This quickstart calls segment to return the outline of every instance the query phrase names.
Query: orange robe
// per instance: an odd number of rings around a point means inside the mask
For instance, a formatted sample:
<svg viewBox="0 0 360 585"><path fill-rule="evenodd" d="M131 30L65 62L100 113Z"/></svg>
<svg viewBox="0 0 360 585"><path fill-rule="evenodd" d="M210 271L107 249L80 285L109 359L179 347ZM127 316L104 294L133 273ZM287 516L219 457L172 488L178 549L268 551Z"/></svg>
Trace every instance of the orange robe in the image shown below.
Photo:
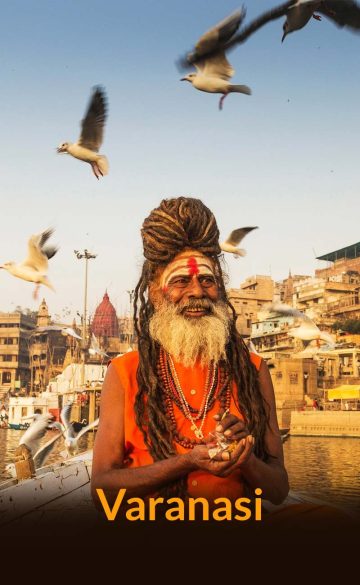
<svg viewBox="0 0 360 585"><path fill-rule="evenodd" d="M136 373L139 361L139 352L133 351L111 360L117 372L125 393L125 450L129 467L137 467L152 464L153 460L145 445L142 433L136 425L134 415L134 408L135 398L138 388L136 377ZM220 497L226 497L233 500L242 496L244 488L240 470L236 470L226 478L217 477L201 470L189 473L188 478L188 492L191 497L204 497L208 499L214 499ZM203 398L203 391L206 385L207 369L198 364L191 368L186 368L179 363L174 362L179 381L187 401L193 407L199 409ZM178 432L188 438L195 438L191 428L192 424L174 404L174 412L177 424ZM205 437L214 430L217 423L213 417L219 410L219 402L216 400L206 416L202 430ZM232 395L230 406L230 412L244 420L243 414L238 410ZM257 354L250 354L253 364L259 369L262 360ZM176 443L177 453L184 453L189 450ZM232 390L236 390L235 383ZM195 389L195 393L190 392ZM198 426L201 421L197 421Z"/></svg>

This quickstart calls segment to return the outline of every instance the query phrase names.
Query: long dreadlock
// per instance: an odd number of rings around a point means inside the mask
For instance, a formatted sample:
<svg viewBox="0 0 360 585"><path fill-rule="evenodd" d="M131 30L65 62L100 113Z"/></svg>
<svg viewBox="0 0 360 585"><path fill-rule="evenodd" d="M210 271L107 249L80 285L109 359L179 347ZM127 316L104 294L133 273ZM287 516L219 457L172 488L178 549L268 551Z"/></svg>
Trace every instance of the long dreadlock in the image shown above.
<svg viewBox="0 0 360 585"><path fill-rule="evenodd" d="M154 461L165 459L177 453L169 421L166 415L162 389L157 369L160 347L149 335L149 321L154 312L154 307L148 295L149 289L159 268L165 266L182 250L186 248L196 249L213 260L216 271L220 296L230 309L233 316L231 323L229 340L226 349L226 368L237 388L236 403L245 416L248 428L255 438L255 454L265 461L268 456L265 446L264 438L268 419L268 409L260 390L257 371L250 359L249 351L236 329L236 312L226 296L223 271L220 262L219 232L214 215L199 199L181 197L173 199L163 200L158 208L154 209L145 220L141 229L145 259L141 276L135 290L134 301L134 318L135 330L138 337L139 365L137 372L138 391L135 400L135 419L144 436L144 440ZM174 482L162 491L164 496L186 496L186 478Z"/></svg>

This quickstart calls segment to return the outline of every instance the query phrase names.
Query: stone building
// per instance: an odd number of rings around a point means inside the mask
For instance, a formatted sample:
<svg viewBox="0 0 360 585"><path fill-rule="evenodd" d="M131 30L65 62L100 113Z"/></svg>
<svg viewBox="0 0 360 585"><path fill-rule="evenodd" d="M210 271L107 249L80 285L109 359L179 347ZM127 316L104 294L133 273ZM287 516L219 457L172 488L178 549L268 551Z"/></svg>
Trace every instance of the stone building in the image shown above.
<svg viewBox="0 0 360 585"><path fill-rule="evenodd" d="M17 311L12 313L0 313L0 397L9 392L19 391L29 385L31 376L29 361L29 350L30 336L35 327L35 319L31 316Z"/></svg>
<svg viewBox="0 0 360 585"><path fill-rule="evenodd" d="M339 282L346 286L346 290L344 290L342 295L337 295L336 298L328 300L326 309L328 316L335 320L360 319L360 242L320 256L317 259L328 263L327 267L315 271L316 277L323 279L327 282Z"/></svg>
<svg viewBox="0 0 360 585"><path fill-rule="evenodd" d="M249 336L251 332L251 326L254 321L257 321L257 316L263 305L272 302L274 294L274 282L270 276L257 275L248 278L241 284L239 289L227 289L228 297L236 312L237 316L237 327L241 335L245 336Z"/></svg>
<svg viewBox="0 0 360 585"><path fill-rule="evenodd" d="M53 378L63 370L65 357L67 350L67 340L61 331L51 329L51 319L45 299L43 299L38 310L36 324L36 329L31 333L29 346L30 368L30 383L28 388L30 392L40 392L45 390L51 378Z"/></svg>
<svg viewBox="0 0 360 585"><path fill-rule="evenodd" d="M312 318L334 321L337 314L337 308L350 305L356 300L358 308L360 311L359 298L358 300L360 285L360 274L357 282L350 282L346 274L327 278L311 278L301 282L294 286L293 302L293 306L307 313Z"/></svg>
<svg viewBox="0 0 360 585"><path fill-rule="evenodd" d="M271 376L274 388L278 420L280 429L288 429L290 425L291 411L305 408L307 404L311 403L312 399L320 397L320 392L317 385L317 363L312 359L298 359L276 354L274 358L268 362Z"/></svg>

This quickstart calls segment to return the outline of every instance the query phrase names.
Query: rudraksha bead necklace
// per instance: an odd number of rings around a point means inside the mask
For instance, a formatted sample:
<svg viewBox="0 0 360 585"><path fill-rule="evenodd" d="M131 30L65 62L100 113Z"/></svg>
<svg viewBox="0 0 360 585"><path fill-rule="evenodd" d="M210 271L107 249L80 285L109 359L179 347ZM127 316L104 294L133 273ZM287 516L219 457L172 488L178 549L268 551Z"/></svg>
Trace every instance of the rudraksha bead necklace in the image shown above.
<svg viewBox="0 0 360 585"><path fill-rule="evenodd" d="M170 419L173 436L176 442L186 448L192 448L197 444L203 443L204 436L202 431L207 414L212 407L216 399L219 400L221 408L226 409L230 408L231 394L231 385L228 376L221 367L214 364L210 365L202 403L198 410L192 407L187 401L180 384L172 358L162 349L160 352L158 370L165 396L165 401L167 413ZM198 440L198 441L179 434L176 419L174 412L174 402L183 414L192 424L191 428ZM196 421L201 419L200 426L197 426Z"/></svg>

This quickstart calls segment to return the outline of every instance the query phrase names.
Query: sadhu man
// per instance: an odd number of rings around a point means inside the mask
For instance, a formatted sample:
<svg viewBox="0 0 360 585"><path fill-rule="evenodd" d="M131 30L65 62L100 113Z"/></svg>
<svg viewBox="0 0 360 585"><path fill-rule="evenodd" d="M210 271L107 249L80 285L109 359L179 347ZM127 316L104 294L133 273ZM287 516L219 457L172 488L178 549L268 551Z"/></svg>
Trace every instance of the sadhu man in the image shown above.
<svg viewBox="0 0 360 585"><path fill-rule="evenodd" d="M213 500L219 497L234 499L261 487L262 497L274 503L282 503L289 489L276 413L273 387L266 364L259 356L250 353L236 329L236 314L227 297L221 263L218 227L213 213L198 199L180 197L163 201L144 221L141 231L145 258L141 276L135 291L135 327L138 338L138 350L113 359L108 368L102 392L100 422L94 449L92 479L93 497L97 500L96 488L102 488L107 495L117 494L120 488L126 488L128 496L144 497L156 494L181 497L203 497ZM232 447L221 449L217 441L220 435Z"/></svg>

